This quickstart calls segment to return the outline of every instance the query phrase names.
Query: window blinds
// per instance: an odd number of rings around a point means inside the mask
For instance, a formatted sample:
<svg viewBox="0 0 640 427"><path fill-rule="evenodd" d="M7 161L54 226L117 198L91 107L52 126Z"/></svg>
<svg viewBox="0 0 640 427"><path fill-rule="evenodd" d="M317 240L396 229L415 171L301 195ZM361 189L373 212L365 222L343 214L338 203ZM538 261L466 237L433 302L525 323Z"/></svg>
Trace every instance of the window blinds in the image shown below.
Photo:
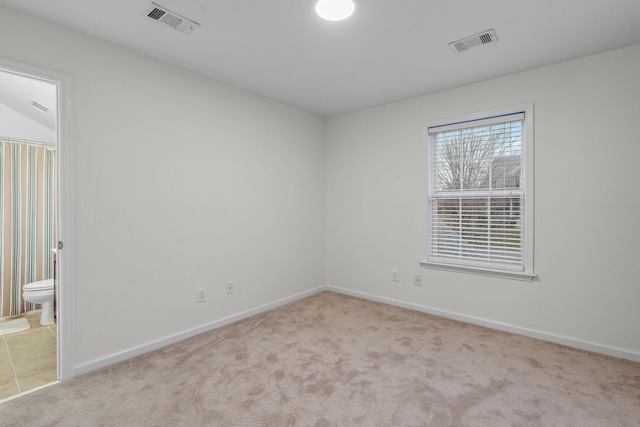
<svg viewBox="0 0 640 427"><path fill-rule="evenodd" d="M428 228L427 249L429 262L462 265L501 270L524 271L524 199L525 189L523 151L523 135L524 113L512 114L428 128Z"/></svg>

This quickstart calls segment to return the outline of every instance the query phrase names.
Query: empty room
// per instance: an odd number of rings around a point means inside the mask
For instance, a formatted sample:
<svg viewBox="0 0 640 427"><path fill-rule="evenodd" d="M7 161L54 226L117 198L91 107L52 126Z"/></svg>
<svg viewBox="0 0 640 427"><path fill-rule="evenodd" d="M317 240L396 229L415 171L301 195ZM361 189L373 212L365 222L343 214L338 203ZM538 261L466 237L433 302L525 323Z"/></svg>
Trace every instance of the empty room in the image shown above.
<svg viewBox="0 0 640 427"><path fill-rule="evenodd" d="M637 426L640 422L640 184L638 121L640 110L640 2L630 0L490 1L270 0L145 0L0 0L0 280L0 426L124 426ZM30 200L43 199L52 215L29 214ZM30 236L39 247L33 257L17 242ZM47 191L36 189L35 181L48 183ZM31 274L36 261L46 266Z"/></svg>

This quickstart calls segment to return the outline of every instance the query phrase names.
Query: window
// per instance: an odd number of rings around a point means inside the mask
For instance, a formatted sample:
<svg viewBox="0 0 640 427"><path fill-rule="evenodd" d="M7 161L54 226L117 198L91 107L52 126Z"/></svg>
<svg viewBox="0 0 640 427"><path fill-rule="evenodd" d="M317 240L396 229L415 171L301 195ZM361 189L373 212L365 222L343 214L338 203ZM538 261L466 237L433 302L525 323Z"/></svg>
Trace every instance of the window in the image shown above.
<svg viewBox="0 0 640 427"><path fill-rule="evenodd" d="M533 280L533 172L532 103L523 106L431 124L427 128L425 137L427 146L426 255L421 264L428 267L529 280Z"/></svg>

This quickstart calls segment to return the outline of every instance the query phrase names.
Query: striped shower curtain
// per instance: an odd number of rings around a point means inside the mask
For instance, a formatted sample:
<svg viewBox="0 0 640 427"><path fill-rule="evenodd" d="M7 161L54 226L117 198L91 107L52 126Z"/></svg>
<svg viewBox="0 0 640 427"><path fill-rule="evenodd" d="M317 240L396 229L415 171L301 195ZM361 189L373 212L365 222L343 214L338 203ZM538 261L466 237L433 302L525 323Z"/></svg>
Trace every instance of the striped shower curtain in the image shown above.
<svg viewBox="0 0 640 427"><path fill-rule="evenodd" d="M17 315L36 308L35 304L23 301L22 289L25 284L53 277L53 255L51 249L55 247L55 173L55 152L41 145L10 140L0 140L0 316Z"/></svg>

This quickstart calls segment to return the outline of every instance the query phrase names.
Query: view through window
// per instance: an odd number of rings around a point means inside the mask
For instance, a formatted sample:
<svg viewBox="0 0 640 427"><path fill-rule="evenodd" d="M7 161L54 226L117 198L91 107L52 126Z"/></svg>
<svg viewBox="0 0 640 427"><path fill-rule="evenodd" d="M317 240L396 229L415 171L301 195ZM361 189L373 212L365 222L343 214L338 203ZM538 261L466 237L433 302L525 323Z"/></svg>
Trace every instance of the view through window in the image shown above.
<svg viewBox="0 0 640 427"><path fill-rule="evenodd" d="M427 132L428 155L427 192L427 259L423 264L440 268L473 269L482 272L508 272L530 274L532 269L530 245L527 239L531 239L529 214L525 207L533 202L529 188L533 185L526 178L528 162L527 144L531 143L526 131L527 116L525 111L514 111L509 113L479 118L458 120L428 127Z"/></svg>

